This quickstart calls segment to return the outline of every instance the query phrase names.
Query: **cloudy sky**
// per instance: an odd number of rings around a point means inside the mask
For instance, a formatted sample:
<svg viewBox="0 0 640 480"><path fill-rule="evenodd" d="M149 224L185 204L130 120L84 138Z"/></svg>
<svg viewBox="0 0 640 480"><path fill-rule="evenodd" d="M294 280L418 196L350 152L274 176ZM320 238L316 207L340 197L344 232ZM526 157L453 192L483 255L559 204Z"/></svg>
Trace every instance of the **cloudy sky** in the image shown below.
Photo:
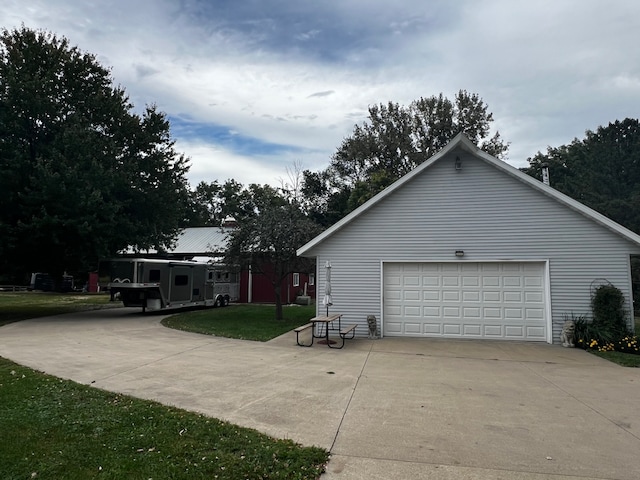
<svg viewBox="0 0 640 480"><path fill-rule="evenodd" d="M138 110L153 102L169 116L178 150L191 158L190 184L233 178L242 183L279 184L295 163L313 172L324 168L344 137L366 118L368 105L391 101L406 105L415 99L442 93L451 99L460 88L480 95L494 115L494 126L511 145L508 162L517 167L526 166L526 159L548 147L564 145L609 122L640 115L640 2L633 0L383 0L1 0L0 26L10 29L21 26L50 30L96 56L102 65L111 67L115 83L124 87Z"/></svg>

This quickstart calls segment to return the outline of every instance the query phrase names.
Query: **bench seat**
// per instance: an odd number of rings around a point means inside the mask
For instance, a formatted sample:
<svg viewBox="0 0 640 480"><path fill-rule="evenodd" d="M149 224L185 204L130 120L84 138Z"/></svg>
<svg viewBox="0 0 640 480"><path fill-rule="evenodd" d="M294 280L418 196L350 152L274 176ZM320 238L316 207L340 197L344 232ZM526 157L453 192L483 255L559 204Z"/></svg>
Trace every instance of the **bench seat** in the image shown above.
<svg viewBox="0 0 640 480"><path fill-rule="evenodd" d="M345 340L349 340L355 338L355 330L357 326L356 324L343 327L339 332L340 337L342 341L340 346L332 346L330 343L329 346L331 348L339 349L344 348Z"/></svg>
<svg viewBox="0 0 640 480"><path fill-rule="evenodd" d="M313 333L312 332L311 339L311 343L307 345L300 342L300 336L299 338L300 333L311 328L313 328L314 324L312 323L308 323L306 324L301 326L294 329L294 330L296 334L296 342L298 346L310 347L313 345L314 337Z"/></svg>

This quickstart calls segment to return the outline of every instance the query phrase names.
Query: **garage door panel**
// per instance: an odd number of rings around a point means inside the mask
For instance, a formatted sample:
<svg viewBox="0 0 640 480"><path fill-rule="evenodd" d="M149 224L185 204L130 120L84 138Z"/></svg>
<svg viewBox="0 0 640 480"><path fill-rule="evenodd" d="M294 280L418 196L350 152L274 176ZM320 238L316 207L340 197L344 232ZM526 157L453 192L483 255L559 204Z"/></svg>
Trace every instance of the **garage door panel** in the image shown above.
<svg viewBox="0 0 640 480"><path fill-rule="evenodd" d="M487 337L494 337L498 338L503 337L503 330L501 325L497 325L485 324L484 327L484 336Z"/></svg>
<svg viewBox="0 0 640 480"><path fill-rule="evenodd" d="M405 323L404 326L404 332L407 334L420 334L422 330L422 323Z"/></svg>
<svg viewBox="0 0 640 480"><path fill-rule="evenodd" d="M462 286L465 287L478 287L480 284L480 277L478 276L463 276L462 279Z"/></svg>
<svg viewBox="0 0 640 480"><path fill-rule="evenodd" d="M422 285L426 287L440 287L441 285L441 281L440 277L434 276L423 276L422 279Z"/></svg>
<svg viewBox="0 0 640 480"><path fill-rule="evenodd" d="M404 316L407 317L421 317L421 306L405 306L404 309Z"/></svg>
<svg viewBox="0 0 640 480"><path fill-rule="evenodd" d="M530 320L539 320L544 318L545 316L545 312L543 309L527 308L526 311L526 318Z"/></svg>
<svg viewBox="0 0 640 480"><path fill-rule="evenodd" d="M423 306L424 317L429 318L429 317L434 318L440 318L441 316L441 310L439 306L425 306L424 308Z"/></svg>
<svg viewBox="0 0 640 480"><path fill-rule="evenodd" d="M470 318L481 318L481 309L477 307L467 307L463 308L463 318L467 319Z"/></svg>
<svg viewBox="0 0 640 480"><path fill-rule="evenodd" d="M445 318L454 318L459 319L461 315L460 314L460 307L444 306L442 310L444 319Z"/></svg>
<svg viewBox="0 0 640 480"><path fill-rule="evenodd" d="M442 335L442 324L440 323L433 323L425 322L423 325L423 332L425 335L434 336L438 336Z"/></svg>
<svg viewBox="0 0 640 480"><path fill-rule="evenodd" d="M421 285L421 278L422 277L410 275L412 276L407 276L403 277L402 281L402 285L406 287L410 287L419 286Z"/></svg>
<svg viewBox="0 0 640 480"><path fill-rule="evenodd" d="M502 282L504 287L507 288L521 288L522 286L523 280L521 277L511 276L504 276Z"/></svg>
<svg viewBox="0 0 640 480"><path fill-rule="evenodd" d="M524 278L524 281L525 287L537 287L541 288L543 285L543 281L542 277L538 277L528 276Z"/></svg>
<svg viewBox="0 0 640 480"><path fill-rule="evenodd" d="M443 334L445 335L449 335L460 336L461 334L462 326L459 324L453 324L445 323L443 326Z"/></svg>
<svg viewBox="0 0 640 480"><path fill-rule="evenodd" d="M391 305L387 306L386 311L387 315L392 316L402 316L402 309L401 305Z"/></svg>
<svg viewBox="0 0 640 480"><path fill-rule="evenodd" d="M544 300L543 292L541 291L526 291L524 294L524 299L525 303L531 304L534 303L538 303L542 304Z"/></svg>
<svg viewBox="0 0 640 480"><path fill-rule="evenodd" d="M385 331L390 335L397 334L395 335L402 333L402 328L403 324L400 322L385 322Z"/></svg>
<svg viewBox="0 0 640 480"><path fill-rule="evenodd" d="M491 276L487 275L482 277L482 286L485 287L501 287L501 284L500 277L491 275Z"/></svg>
<svg viewBox="0 0 640 480"><path fill-rule="evenodd" d="M384 335L396 335L492 338L545 341L547 336L545 298L544 263L522 263L512 262L502 263L453 262L449 263L408 263L384 264Z"/></svg>
<svg viewBox="0 0 640 480"><path fill-rule="evenodd" d="M423 293L423 299L424 301L435 302L440 302L441 298L441 291L439 290L425 290Z"/></svg>
<svg viewBox="0 0 640 480"><path fill-rule="evenodd" d="M460 302L461 295L461 291L452 291L446 290L441 293L443 293L442 298L444 302Z"/></svg>
<svg viewBox="0 0 640 480"><path fill-rule="evenodd" d="M506 303L521 303L523 300L523 292L519 291L505 291L503 295L503 302Z"/></svg>
<svg viewBox="0 0 640 480"><path fill-rule="evenodd" d="M478 291L464 291L463 290L462 295L463 302L480 302L480 292Z"/></svg>
<svg viewBox="0 0 640 480"><path fill-rule="evenodd" d="M526 327L527 337L530 338L536 338L542 340L546 340L545 330L546 329L538 326L528 326Z"/></svg>
<svg viewBox="0 0 640 480"><path fill-rule="evenodd" d="M505 325L505 337L510 338L520 339L524 339L524 327L522 326L507 325L506 327Z"/></svg>
<svg viewBox="0 0 640 480"><path fill-rule="evenodd" d="M513 321L522 321L524 320L523 311L522 309L506 308L504 310L504 317L502 317L506 320Z"/></svg>
<svg viewBox="0 0 640 480"><path fill-rule="evenodd" d="M446 276L442 277L442 286L445 287L458 287L460 283L460 279L458 276L452 277L454 276Z"/></svg>
<svg viewBox="0 0 640 480"><path fill-rule="evenodd" d="M480 337L482 334L482 326L479 324L467 324L465 323L463 327L463 332L464 336L471 336Z"/></svg>
<svg viewBox="0 0 640 480"><path fill-rule="evenodd" d="M502 309L500 308L484 308L483 311L483 316L486 318L496 319L497 318L502 318Z"/></svg>
<svg viewBox="0 0 640 480"><path fill-rule="evenodd" d="M491 303L492 302L500 302L501 300L501 292L499 291L482 291L481 294L482 294L483 302Z"/></svg>
<svg viewBox="0 0 640 480"><path fill-rule="evenodd" d="M403 299L406 301L420 301L421 299L421 292L418 290L405 290L404 292Z"/></svg>

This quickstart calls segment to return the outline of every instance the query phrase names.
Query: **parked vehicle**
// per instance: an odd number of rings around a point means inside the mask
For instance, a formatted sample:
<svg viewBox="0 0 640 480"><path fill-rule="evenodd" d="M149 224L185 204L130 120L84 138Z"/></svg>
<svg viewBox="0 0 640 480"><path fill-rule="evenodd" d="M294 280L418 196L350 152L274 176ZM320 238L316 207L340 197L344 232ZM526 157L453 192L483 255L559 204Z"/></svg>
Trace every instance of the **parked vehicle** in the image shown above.
<svg viewBox="0 0 640 480"><path fill-rule="evenodd" d="M102 262L100 269L101 277L107 273L109 280L108 286L112 296L118 296L126 307L141 307L143 312L199 306L207 307L224 306L237 299L239 287L231 288L230 282L217 281L222 275L220 271L223 266L210 263L202 263L191 261L182 261L136 258L123 258Z"/></svg>
<svg viewBox="0 0 640 480"><path fill-rule="evenodd" d="M28 290L35 290L47 292L50 292L55 290L61 292L71 292L75 290L74 281L74 276L65 274L58 278L57 285L54 281L53 277L47 273L35 272L37 273L32 273Z"/></svg>

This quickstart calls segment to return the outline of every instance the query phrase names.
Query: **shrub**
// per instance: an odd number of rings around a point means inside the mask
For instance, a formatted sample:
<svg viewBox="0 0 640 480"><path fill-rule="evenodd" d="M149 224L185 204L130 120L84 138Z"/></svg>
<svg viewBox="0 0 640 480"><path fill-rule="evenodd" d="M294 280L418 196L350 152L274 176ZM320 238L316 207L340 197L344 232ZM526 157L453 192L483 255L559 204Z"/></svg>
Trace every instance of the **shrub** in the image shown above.
<svg viewBox="0 0 640 480"><path fill-rule="evenodd" d="M609 284L598 286L595 290L591 302L593 318L593 323L605 327L606 330L612 333L622 335L629 333L627 323L627 313L625 309L625 300L622 291L614 286Z"/></svg>
<svg viewBox="0 0 640 480"><path fill-rule="evenodd" d="M575 323L574 338L574 344L578 347L586 349L593 348L597 348L604 345L609 344L619 338L619 334L608 326L595 321L590 321L585 315L580 316L572 316L572 319Z"/></svg>
<svg viewBox="0 0 640 480"><path fill-rule="evenodd" d="M605 352L616 351L625 353L640 354L640 348L637 337L630 333L626 320L627 315L623 293L615 286L608 284L597 287L594 291L591 303L593 319L590 321L585 315L579 316L571 315L571 317L565 315L565 320L572 319L575 323L574 342L577 347Z"/></svg>

